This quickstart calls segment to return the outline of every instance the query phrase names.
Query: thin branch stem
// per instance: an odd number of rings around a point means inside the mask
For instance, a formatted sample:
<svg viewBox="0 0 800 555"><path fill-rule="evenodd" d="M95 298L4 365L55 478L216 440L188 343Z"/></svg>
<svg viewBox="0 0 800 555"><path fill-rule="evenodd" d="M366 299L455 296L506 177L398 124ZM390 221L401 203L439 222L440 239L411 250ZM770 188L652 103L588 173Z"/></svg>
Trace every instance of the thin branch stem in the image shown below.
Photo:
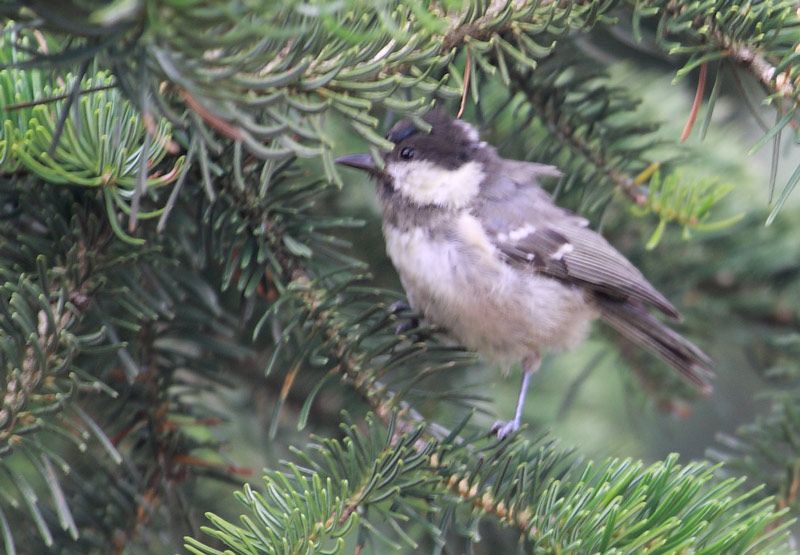
<svg viewBox="0 0 800 555"><path fill-rule="evenodd" d="M680 136L680 142L682 143L687 140L693 128L702 104L707 77L707 64L703 63L700 67L697 89L691 109L689 117Z"/></svg>
<svg viewBox="0 0 800 555"><path fill-rule="evenodd" d="M55 102L69 98L72 93L66 93L62 94L30 101L7 105L3 108L9 112ZM116 88L116 83L111 83L111 84L95 86L78 91L78 96L99 92Z"/></svg>
<svg viewBox="0 0 800 555"><path fill-rule="evenodd" d="M469 87L472 61L471 58L471 52L469 47L466 47L466 54L463 87L460 106L456 118L459 119L462 117L465 108Z"/></svg>
<svg viewBox="0 0 800 555"><path fill-rule="evenodd" d="M795 105L800 103L798 90L794 86L788 72L776 75L776 68L760 53L746 46L732 42L720 32L714 35L722 46L728 50L732 59L744 67L772 92L794 100Z"/></svg>
<svg viewBox="0 0 800 555"><path fill-rule="evenodd" d="M492 35L503 31L511 27L510 22L500 27L493 27L490 23L509 3L513 3L515 9L521 8L528 3L526 0L492 0L483 15L472 21L462 24L454 24L443 37L442 42L441 52L447 52L453 48L460 45L466 41L468 37L483 41L487 40ZM543 1L540 5L550 4L552 1ZM461 17L456 17L455 21L460 23Z"/></svg>
<svg viewBox="0 0 800 555"><path fill-rule="evenodd" d="M778 74L777 69L767 58L763 53L729 36L716 24L713 14L704 19L699 19L693 22L693 28L698 28L708 26L711 30L707 35L711 44L727 53L729 58L744 68L772 93L792 100L796 106L800 104L800 92L797 87L797 82L792 81L789 67L785 72ZM671 2L666 9L667 16L679 16L682 9L679 2Z"/></svg>
<svg viewBox="0 0 800 555"><path fill-rule="evenodd" d="M574 133L574 129L561 125L558 117L551 117L551 111L537 95L536 91L527 86L524 76L519 72L509 68L509 77L515 82L517 90L525 95L527 102L536 108L538 117L542 120L551 132L563 143L579 154L605 174L608 179L616 186L633 202L638 205L643 205L646 201L646 196L636 182L634 178L611 166L604 158L601 152L593 148L582 138Z"/></svg>

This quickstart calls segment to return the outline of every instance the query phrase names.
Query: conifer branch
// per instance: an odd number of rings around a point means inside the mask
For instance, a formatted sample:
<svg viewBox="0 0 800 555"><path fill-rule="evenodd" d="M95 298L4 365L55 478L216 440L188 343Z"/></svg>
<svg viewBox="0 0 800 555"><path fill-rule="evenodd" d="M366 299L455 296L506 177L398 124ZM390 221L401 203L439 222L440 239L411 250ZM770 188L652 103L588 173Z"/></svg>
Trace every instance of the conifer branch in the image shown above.
<svg viewBox="0 0 800 555"><path fill-rule="evenodd" d="M455 47L460 46L470 39L485 41L491 38L493 34L503 33L510 29L512 24L507 18L500 16L504 10L515 11L521 11L535 3L528 0L491 0L483 13L474 19L470 20L469 15L475 8L470 4L464 13L451 16L454 22L441 39L441 52L446 53ZM553 2L541 2L537 3L541 8Z"/></svg>
<svg viewBox="0 0 800 555"><path fill-rule="evenodd" d="M633 202L637 205L643 205L647 199L640 186L636 184L634 176L630 176L616 168L613 163L607 160L599 149L590 145L585 139L575 133L575 129L570 126L557 112L549 108L541 99L534 89L525 86L525 81L519 73L511 71L510 74L516 83L517 89L526 95L526 100L535 108L547 127L559 141L567 145L577 154L581 156L590 163Z"/></svg>
<svg viewBox="0 0 800 555"><path fill-rule="evenodd" d="M425 426L431 438L440 440L450 432L437 424L428 422L406 402L400 399L374 376L382 374L382 369L369 365L367 356L352 347L350 335L350 325L336 310L328 306L329 292L325 289L314 285L314 271L306 266L299 257L293 255L287 250L285 238L280 227L275 225L267 210L262 209L263 201L252 188L242 189L226 181L222 185L227 198L234 200L232 207L241 206L250 207L244 212L252 229L268 228L270 232L264 237L279 262L282 276L289 280L287 287L300 302L303 311L312 316L314 328L320 330L324 341L336 364L330 371L341 375L345 380L365 401L386 426L393 418L398 435L410 433L419 426ZM415 445L420 451L425 449L424 440ZM265 291L270 287L266 284Z"/></svg>
<svg viewBox="0 0 800 555"><path fill-rule="evenodd" d="M518 530L531 545L545 545L554 550L570 548L567 538L581 528L580 538L598 525L594 521L564 522L564 536L553 537L553 526L549 521L556 506L567 508L580 499L594 506L591 514L602 514L609 509L606 488L621 488L624 511L634 510L639 483L630 479L643 472L643 466L628 462L593 472L587 469L580 479L562 468L562 480L568 484L597 484L584 492L582 485L573 490L549 479L550 471L541 477L538 490L519 486L524 474L540 468L570 467L568 453L551 445L532 444L520 436L501 442L482 435L444 441L441 428L424 433L432 427L408 405L398 404L396 397L374 378L383 370L359 346L363 338L353 328L351 321L342 315L341 307L347 304L348 286L336 289L336 305L331 303L331 291L316 278L313 257L308 268L287 252L280 227L272 226L268 237L274 257L282 262L282 275L292 276L285 293L298 300L307 336L321 335L326 357L333 360L333 370L345 378L345 383L359 393L389 429L387 440L389 444L399 443L423 458L415 467L421 475L419 479L434 483L480 513ZM712 479L712 470L702 466L690 466L682 470L671 460L646 470L646 475L656 483L686 480L680 487L695 490ZM360 486L350 486L349 493L328 510L316 529L332 534L334 523L350 525L350 518L371 505ZM250 226L260 228L271 219L250 188L239 189L222 184L226 191L220 198L238 197L230 207L246 206ZM218 528L211 534L227 542L232 528L215 517ZM772 517L761 514L752 524L765 531ZM733 491L739 482L730 481L719 484L720 491ZM205 553L203 545L192 539L188 545L197 553ZM316 531L302 542L315 545L321 539ZM659 493L653 491L647 494L652 503L660 503ZM551 499L554 505L542 504L542 499ZM743 537L732 542L747 542ZM437 490L428 488L429 495Z"/></svg>
<svg viewBox="0 0 800 555"><path fill-rule="evenodd" d="M57 278L58 269L47 267L48 253L39 253L33 257L38 268L38 279L23 274L17 284L6 283L0 301L7 324L14 326L8 331L25 337L24 346L16 368L6 375L0 408L0 456L7 455L14 447L24 443L24 435L37 431L43 422L37 415L49 406L63 405L73 394L61 388L71 379L63 372L77 352L72 344L75 330L80 328L83 317L92 304L95 279L86 260L86 255L94 250L108 238L98 235L93 243L87 243L80 237L75 249L76 257L72 261L74 271L62 279ZM7 242L15 242L29 234L40 235L33 230L39 223L22 219L3 224L3 231ZM97 339L102 338L105 333L101 330L95 333Z"/></svg>
<svg viewBox="0 0 800 555"><path fill-rule="evenodd" d="M560 110L559 101L551 101L549 86L531 86L531 77L515 68L509 68L508 72L515 91L524 96L525 100L535 111L535 118L540 119L547 129L558 141L583 158L593 166L633 202L641 206L646 200L646 194L636 181L635 176L629 175L619 166L620 162L629 165L637 160L622 156L617 156L617 162L607 159L604 149L609 147L602 138L591 136L595 139L591 144L584 135L580 135L576 132L575 123L568 116L565 110Z"/></svg>
<svg viewBox="0 0 800 555"><path fill-rule="evenodd" d="M792 99L796 105L800 102L800 93L797 86L797 82L792 82L790 75L791 67L782 73L778 73L777 68L766 59L764 55L747 46L730 42L720 33L716 33L716 37L722 47L728 50L732 59L747 69L765 87L780 96Z"/></svg>
<svg viewBox="0 0 800 555"><path fill-rule="evenodd" d="M797 106L800 101L800 68L794 60L797 53L797 42L791 40L793 30L800 29L800 12L791 2L741 6L724 2L717 2L699 7L679 2L658 0L653 2L641 2L636 4L636 9L648 15L649 6L660 6L662 20L669 20L678 34L677 29L688 30L691 39L695 40L703 49L695 51L689 44L680 44L667 49L710 57L709 47L718 52L720 57L727 57L745 69L772 94L789 99ZM664 28L664 40L672 31L668 23Z"/></svg>
<svg viewBox="0 0 800 555"><path fill-rule="evenodd" d="M193 391L194 380L216 377L246 349L218 304L216 290L238 289L237 323L264 309L252 335L270 328L273 348L267 374L291 357L277 404L278 408L300 372L322 367L360 395L385 426L368 423L370 437L347 425L342 442L322 440L298 454L304 464L269 472L264 496L247 488L239 495L249 511L240 527L213 516L209 533L238 552L269 552L286 545L299 550L343 545L342 535L377 512L398 529L409 517L441 536L428 517L419 517L418 509L472 519L484 516L519 531L533 549L557 552L657 549L678 552L704 547L711 554L776 544L780 540L770 502L739 496L737 479L718 481L709 465L678 466L673 457L650 467L628 461L604 461L595 467L578 465L567 451L543 439L529 443L522 435L502 442L462 425L452 433L420 415L413 407L418 381L465 362L459 351L396 335L387 294L363 286L363 270L325 230L343 225L340 219L322 217L308 207L326 187L316 166L294 162L294 157L319 158L329 182L339 180L331 158L335 143L321 115L335 112L344 116L344 126L378 149L392 147L379 135L379 117L387 111L418 117L437 98L478 97L488 75L519 92L529 117L548 129L550 153L576 154L575 176L599 176L637 202L649 145L626 145L636 125L618 125L613 116L635 105L572 64L542 72L569 44L569 32L600 23L614 2L581 3L475 0L454 14L413 1L394 4L333 3L326 12L317 3L270 5L261 13L248 4L153 3L127 12L123 3L91 3L66 22L62 31L76 40L52 42L39 32L39 50L25 47L24 38L3 62L16 68L0 89L22 104L4 124L0 155L4 173L36 174L48 182L82 185L77 196L107 201L99 220L131 244L113 246L135 258L138 271L164 258L184 262L141 286L123 271L109 273L115 296L105 307L123 330L114 344L129 341L139 359L129 361L138 382L119 381L128 402L115 413L127 417L113 439L152 482L107 480L144 496L136 499L121 541L127 544L139 525L158 528L158 519L139 518L147 499L164 500L164 486L214 466L191 454L195 444L164 412L173 409L195 418L199 402L182 403L171 374L180 368L192 377L179 385ZM33 66L58 59L114 70L114 82L145 114L141 115L105 90L72 103L81 119L53 111L35 100L71 96L37 85ZM676 180L654 178L643 210L688 225L717 198L718 190L701 197L681 195L688 189ZM142 224L133 238L118 230L121 211L134 220L159 215L140 210L139 201L160 202L166 195L153 186L170 184L179 173L188 187L169 196L176 220L158 240ZM184 167L168 148L144 152L168 118L192 153ZM762 70L783 71L766 48L745 38L741 43L764 57L741 61ZM25 370L47 345L29 334L18 338ZM61 10L42 2L17 16L30 19L34 7L55 32ZM460 85L453 57L468 47L473 74ZM53 150L51 121L64 121L62 144ZM100 71L82 86L105 88L111 76ZM61 210L82 224L97 221L98 215L76 214L71 205ZM90 156L96 150L114 154L114 172L104 172L110 159ZM196 553L218 553L195 539L186 542ZM33 295L31 314L54 309ZM797 479L791 479L783 502L795 500ZM70 531L68 513L57 503L61 526ZM91 489L82 484L72 489L82 502ZM16 257L1 270L19 274ZM200 183L215 202L199 200ZM568 78L569 99L556 89ZM85 529L97 529L95 519L86 517ZM17 99L19 82L32 85ZM284 356L279 348L289 343L296 349ZM679 196L687 211L672 211ZM694 34L679 45L696 47ZM147 239L153 250L133 245ZM219 267L201 268L210 257ZM0 529L7 527L0 504ZM121 132L120 121L135 123Z"/></svg>

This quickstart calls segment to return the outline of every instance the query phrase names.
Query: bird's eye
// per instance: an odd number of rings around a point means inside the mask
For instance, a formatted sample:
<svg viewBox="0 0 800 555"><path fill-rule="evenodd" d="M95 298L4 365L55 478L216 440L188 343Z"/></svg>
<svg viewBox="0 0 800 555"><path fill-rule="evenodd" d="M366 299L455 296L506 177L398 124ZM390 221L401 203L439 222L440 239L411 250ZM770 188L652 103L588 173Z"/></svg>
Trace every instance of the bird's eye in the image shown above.
<svg viewBox="0 0 800 555"><path fill-rule="evenodd" d="M415 153L413 148L409 147L405 147L400 150L400 157L405 160L409 160L413 158Z"/></svg>

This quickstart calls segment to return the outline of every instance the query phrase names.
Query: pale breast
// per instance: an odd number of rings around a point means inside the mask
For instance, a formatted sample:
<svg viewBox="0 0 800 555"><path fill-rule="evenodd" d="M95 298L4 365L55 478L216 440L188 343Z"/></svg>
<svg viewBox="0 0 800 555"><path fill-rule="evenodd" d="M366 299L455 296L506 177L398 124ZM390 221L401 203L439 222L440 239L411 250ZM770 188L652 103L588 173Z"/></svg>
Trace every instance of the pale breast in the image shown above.
<svg viewBox="0 0 800 555"><path fill-rule="evenodd" d="M541 276L506 265L501 259L477 220L466 212L443 225L433 228L421 226L404 229L387 224L384 228L388 253L398 272L411 304L433 323L446 329L463 345L491 359L502 362L516 362L534 352L571 347L582 339L594 314L582 291Z"/></svg>

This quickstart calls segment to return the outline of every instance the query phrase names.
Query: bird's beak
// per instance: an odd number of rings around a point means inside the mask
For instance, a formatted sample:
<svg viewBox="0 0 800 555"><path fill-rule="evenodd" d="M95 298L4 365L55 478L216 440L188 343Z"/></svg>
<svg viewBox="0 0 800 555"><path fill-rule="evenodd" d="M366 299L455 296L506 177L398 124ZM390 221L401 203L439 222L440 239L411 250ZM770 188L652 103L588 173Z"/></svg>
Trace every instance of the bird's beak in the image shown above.
<svg viewBox="0 0 800 555"><path fill-rule="evenodd" d="M378 170L372 157L369 153L362 153L358 154L345 155L335 159L335 163L372 173L376 173Z"/></svg>

